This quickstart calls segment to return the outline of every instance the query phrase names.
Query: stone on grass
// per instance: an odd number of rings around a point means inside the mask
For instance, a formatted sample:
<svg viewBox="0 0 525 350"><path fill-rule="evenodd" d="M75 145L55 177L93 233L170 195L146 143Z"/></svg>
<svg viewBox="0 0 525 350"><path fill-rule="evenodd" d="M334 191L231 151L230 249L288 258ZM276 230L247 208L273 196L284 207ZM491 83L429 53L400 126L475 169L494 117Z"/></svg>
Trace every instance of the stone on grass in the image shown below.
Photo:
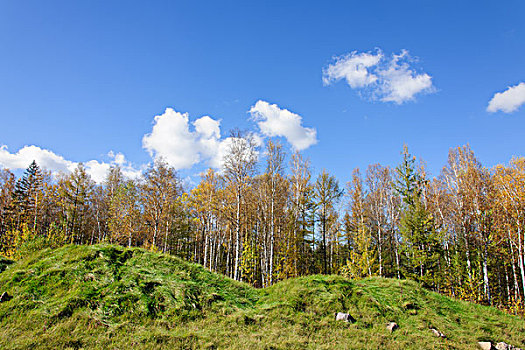
<svg viewBox="0 0 525 350"><path fill-rule="evenodd" d="M444 338L445 340L446 336L443 333L438 330L434 328L429 329L431 330L436 337Z"/></svg>
<svg viewBox="0 0 525 350"><path fill-rule="evenodd" d="M478 342L479 347L483 350L491 350L495 349L492 345L492 343L490 342Z"/></svg>
<svg viewBox="0 0 525 350"><path fill-rule="evenodd" d="M521 349L511 345L504 342L500 342L496 344L495 349L500 350L521 350Z"/></svg>
<svg viewBox="0 0 525 350"><path fill-rule="evenodd" d="M519 348L511 345L504 342L500 342L495 345L494 345L490 342L478 342L479 347L484 350L522 350Z"/></svg>
<svg viewBox="0 0 525 350"><path fill-rule="evenodd" d="M350 322L351 323L355 322L355 320L350 314L346 313L338 312L339 313L335 313L335 320L338 321Z"/></svg>
<svg viewBox="0 0 525 350"><path fill-rule="evenodd" d="M400 327L395 322L391 322L387 325L386 329L392 333L392 332L398 328Z"/></svg>

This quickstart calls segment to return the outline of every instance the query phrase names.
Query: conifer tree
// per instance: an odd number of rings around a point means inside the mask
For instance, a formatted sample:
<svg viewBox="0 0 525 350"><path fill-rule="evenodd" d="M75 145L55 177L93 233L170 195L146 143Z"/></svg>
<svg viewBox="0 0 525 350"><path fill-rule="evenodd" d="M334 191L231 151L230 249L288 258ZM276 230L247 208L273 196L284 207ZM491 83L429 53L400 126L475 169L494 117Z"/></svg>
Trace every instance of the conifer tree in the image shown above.
<svg viewBox="0 0 525 350"><path fill-rule="evenodd" d="M434 221L432 215L425 207L422 200L423 188L427 181L415 170L415 157L411 156L406 145L404 145L403 152L403 161L396 169L398 175L398 179L396 185L396 189L400 194L404 202L403 211L400 221L400 230L402 237L402 250L405 258L404 273L405 277L409 277L423 282L433 287L435 280L435 274L437 267L439 256L439 242L436 231L434 229Z"/></svg>
<svg viewBox="0 0 525 350"><path fill-rule="evenodd" d="M20 179L16 183L14 193L14 199L13 203L16 207L15 211L17 218L16 226L18 227L23 223L32 228L33 232L37 229L38 210L43 199L43 175L41 170L37 163L33 160Z"/></svg>

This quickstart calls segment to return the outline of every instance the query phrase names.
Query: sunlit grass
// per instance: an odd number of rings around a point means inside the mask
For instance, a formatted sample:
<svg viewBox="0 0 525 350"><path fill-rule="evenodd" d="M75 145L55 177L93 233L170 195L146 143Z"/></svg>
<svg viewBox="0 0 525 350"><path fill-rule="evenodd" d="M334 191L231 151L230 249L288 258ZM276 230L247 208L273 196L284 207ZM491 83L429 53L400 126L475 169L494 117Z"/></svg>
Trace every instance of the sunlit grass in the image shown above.
<svg viewBox="0 0 525 350"><path fill-rule="evenodd" d="M414 282L377 278L353 281L337 276L310 276L287 280L268 288L259 290L206 270L199 265L185 262L177 258L136 248L129 249L108 245L68 246L55 250L43 250L11 265L0 261L7 268L0 275L0 292L7 291L14 298L0 305L0 349L41 348L72 348L127 349L132 348L163 349L168 348L319 349L339 348L370 349L412 349L440 348L475 349L479 340L503 341L519 347L525 347L525 321L492 308L454 300L426 290ZM352 324L334 321L334 312L350 312L358 322ZM385 327L389 321L396 321L401 328L391 334ZM446 334L447 339L435 338L430 331L433 326Z"/></svg>

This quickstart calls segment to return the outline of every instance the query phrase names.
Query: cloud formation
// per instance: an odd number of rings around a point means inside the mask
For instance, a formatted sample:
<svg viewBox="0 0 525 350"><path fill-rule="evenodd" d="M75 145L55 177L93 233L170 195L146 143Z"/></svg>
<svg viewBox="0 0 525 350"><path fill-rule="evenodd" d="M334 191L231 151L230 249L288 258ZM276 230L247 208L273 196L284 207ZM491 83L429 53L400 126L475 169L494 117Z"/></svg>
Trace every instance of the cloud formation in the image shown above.
<svg viewBox="0 0 525 350"><path fill-rule="evenodd" d="M15 153L10 153L6 145L0 146L0 163L4 168L8 168L14 170L27 168L34 159L39 166L54 172L64 172L71 171L76 167L76 163L67 160L51 151L32 145L23 147Z"/></svg>
<svg viewBox="0 0 525 350"><path fill-rule="evenodd" d="M377 81L378 77L370 71L370 68L377 66L380 61L383 57L383 55L379 50L376 54L368 53L359 53L355 52L335 58L335 62L329 65L324 71L323 78L323 82L325 85L329 85L342 79L345 79L351 88L362 88L371 84Z"/></svg>
<svg viewBox="0 0 525 350"><path fill-rule="evenodd" d="M317 142L316 131L314 128L310 128L302 126L302 117L286 109L281 109L275 104L271 104L265 101L259 100L251 108L249 112L252 116L253 120L255 120L262 134L266 136L273 137L277 136L281 137L285 137L288 142L297 150L303 150L311 146Z"/></svg>
<svg viewBox="0 0 525 350"><path fill-rule="evenodd" d="M190 130L189 116L188 113L180 113L171 108L167 108L163 114L155 116L152 132L143 136L143 148L147 150L152 157L156 159L161 158L177 170L190 168L194 165L204 160L208 160L212 164L218 164L219 160L215 159L219 152L220 146L220 121L214 119L208 116L201 117L193 122L194 131Z"/></svg>
<svg viewBox="0 0 525 350"><path fill-rule="evenodd" d="M111 160L108 162L104 162L96 160L91 160L85 163L84 165L88 174L92 177L92 179L98 183L104 182L109 171L112 166L119 166L124 176L129 179L135 179L139 178L143 171L145 167L145 165L137 169L131 163L126 160L124 155L120 152L115 154L112 150L108 154L108 156Z"/></svg>
<svg viewBox="0 0 525 350"><path fill-rule="evenodd" d="M47 170L54 174L71 172L77 167L79 163L68 160L61 156L49 150L41 148L35 145L25 146L15 153L10 153L6 145L0 146L0 167L7 168L11 170L22 170L27 168L33 160L42 168ZM84 165L88 174L98 183L101 183L105 178L111 166L119 165L122 168L123 174L129 178L137 178L142 172L136 169L127 161L122 153L115 154L111 152L107 155L111 158L110 162L105 162L94 160L87 161Z"/></svg>
<svg viewBox="0 0 525 350"><path fill-rule="evenodd" d="M501 92L495 94L488 104L487 111L493 113L499 111L506 113L511 113L517 110L521 106L525 103L525 83L521 82L520 84L513 86L508 87L505 91Z"/></svg>
<svg viewBox="0 0 525 350"><path fill-rule="evenodd" d="M216 120L209 116L203 116L190 123L189 113L181 113L167 107L163 114L154 117L152 129L150 133L144 135L142 141L143 147L153 159L161 159L177 170L191 168L198 163L218 169L222 168L224 158L234 141L232 137L221 138L220 120ZM260 133L248 132L247 135L257 148L263 145L263 137L283 136L296 150L302 150L309 147L317 142L315 129L302 126L302 117L278 106L264 101L258 101L249 111L252 120L257 122ZM78 166L78 162L68 160L52 151L33 145L26 146L11 154L6 145L0 146L0 167L15 170L25 170L34 159L40 167L55 174L72 172ZM106 161L94 160L83 162L87 172L97 184L103 182L112 166L119 166L122 170L123 175L132 179L138 178L148 165L144 164L137 168L127 160L123 154L111 151L105 156Z"/></svg>
<svg viewBox="0 0 525 350"><path fill-rule="evenodd" d="M390 57L386 57L379 48L375 53L354 51L348 54L334 58L334 62L323 69L323 85L330 85L344 79L351 88L359 90L372 99L399 104L413 100L417 94L435 92L432 82L432 77L426 73L419 73L411 66L417 60L410 56L407 50L402 50L400 54L394 54Z"/></svg>

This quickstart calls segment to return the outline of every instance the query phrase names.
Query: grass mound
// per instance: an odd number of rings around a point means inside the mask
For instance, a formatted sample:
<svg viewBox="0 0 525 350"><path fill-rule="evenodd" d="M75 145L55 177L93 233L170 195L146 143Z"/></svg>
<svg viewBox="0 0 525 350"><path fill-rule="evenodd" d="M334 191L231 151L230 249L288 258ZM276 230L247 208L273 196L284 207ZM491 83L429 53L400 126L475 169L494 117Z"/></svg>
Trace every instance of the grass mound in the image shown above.
<svg viewBox="0 0 525 350"><path fill-rule="evenodd" d="M0 349L29 348L118 348L219 348L273 349L304 348L407 349L440 348L475 349L478 341L502 341L525 348L525 320L502 313L496 309L458 301L424 290L414 282L375 278L353 281L337 276L311 276L287 280L265 289L258 290L168 255L149 252L138 248L129 249L107 245L90 246L66 246L53 251L45 250L12 264L10 260L0 260L0 293L7 291L13 298L0 304ZM357 321L352 324L334 321L334 312L349 312ZM430 330L431 326L446 334L447 339L436 338ZM385 327L391 320L401 327L391 334Z"/></svg>

